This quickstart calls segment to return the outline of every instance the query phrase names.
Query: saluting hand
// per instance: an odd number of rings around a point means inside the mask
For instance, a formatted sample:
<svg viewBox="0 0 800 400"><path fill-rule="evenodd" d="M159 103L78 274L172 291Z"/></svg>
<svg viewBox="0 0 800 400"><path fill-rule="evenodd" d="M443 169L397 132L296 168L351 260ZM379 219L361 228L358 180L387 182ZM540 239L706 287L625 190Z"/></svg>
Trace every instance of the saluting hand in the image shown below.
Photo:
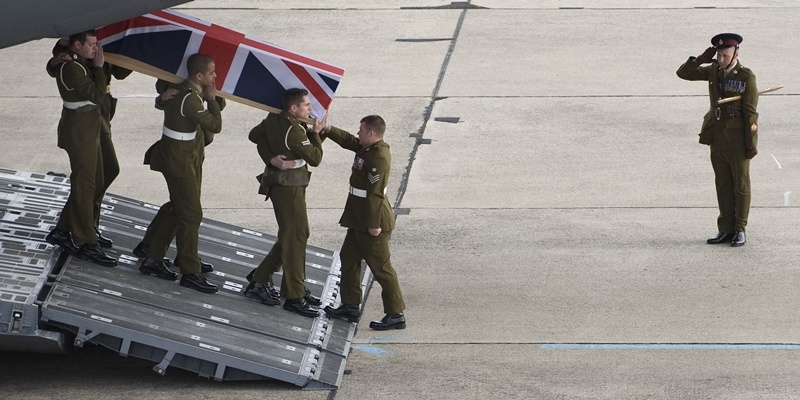
<svg viewBox="0 0 800 400"><path fill-rule="evenodd" d="M382 230L379 226L378 228L368 228L368 232L373 236L379 236Z"/></svg>
<svg viewBox="0 0 800 400"><path fill-rule="evenodd" d="M713 61L713 57L716 53L716 49L713 47L708 47L703 53L695 58L696 61L701 64L710 63Z"/></svg>
<svg viewBox="0 0 800 400"><path fill-rule="evenodd" d="M291 169L295 168L296 163L295 160L286 160L286 156L282 155L277 155L270 160L270 164L280 170L284 170Z"/></svg>

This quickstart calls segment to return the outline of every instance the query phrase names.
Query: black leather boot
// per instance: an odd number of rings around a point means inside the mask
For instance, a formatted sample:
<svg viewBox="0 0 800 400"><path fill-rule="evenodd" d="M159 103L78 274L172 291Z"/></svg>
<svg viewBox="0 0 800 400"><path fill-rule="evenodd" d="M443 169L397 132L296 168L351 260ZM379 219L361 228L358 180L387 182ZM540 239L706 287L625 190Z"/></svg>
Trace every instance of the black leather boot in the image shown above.
<svg viewBox="0 0 800 400"><path fill-rule="evenodd" d="M102 231L98 230L96 230L98 244L103 248L112 248L113 246L113 241L110 239L102 235Z"/></svg>
<svg viewBox="0 0 800 400"><path fill-rule="evenodd" d="M96 264L107 267L113 267L117 265L117 260L114 258L107 255L103 250L98 243L87 243L82 245L79 250L78 257Z"/></svg>
<svg viewBox="0 0 800 400"><path fill-rule="evenodd" d="M269 292L267 288L263 285L257 282L252 282L244 289L243 293L246 297L258 300L263 304L274 306L280 304L280 299L272 297Z"/></svg>
<svg viewBox="0 0 800 400"><path fill-rule="evenodd" d="M145 258L142 262L139 271L146 275L154 275L159 278L174 281L178 278L178 274L170 269L169 268L168 260L160 260L149 258Z"/></svg>
<svg viewBox="0 0 800 400"><path fill-rule="evenodd" d="M360 320L359 308L357 305L353 305L342 304L338 308L334 308L330 306L325 306L324 311L329 317L334 318L345 320L352 323L356 323Z"/></svg>
<svg viewBox="0 0 800 400"><path fill-rule="evenodd" d="M720 232L714 237L708 238L707 241L708 244L715 244L730 243L734 236L734 234L732 233L726 233Z"/></svg>
<svg viewBox="0 0 800 400"><path fill-rule="evenodd" d="M65 231L57 228L55 228L46 236L45 240L49 243L53 245L58 246L64 251L73 256L78 256L79 250L72 240L71 233Z"/></svg>
<svg viewBox="0 0 800 400"><path fill-rule="evenodd" d="M391 315L387 314L379 321L373 321L369 323L370 328L377 330L402 329L406 329L406 321L404 316L401 312L400 314Z"/></svg>
<svg viewBox="0 0 800 400"><path fill-rule="evenodd" d="M744 231L736 231L736 232L731 240L731 246L734 247L739 247L745 245L746 241L746 236Z"/></svg>
<svg viewBox="0 0 800 400"><path fill-rule="evenodd" d="M208 282L205 276L201 274L183 274L179 282L181 286L191 288L200 292L205 293L215 293L218 291L218 287L215 284Z"/></svg>
<svg viewBox="0 0 800 400"><path fill-rule="evenodd" d="M308 305L304 298L300 298L296 299L287 299L284 304L283 309L299 314L303 316L310 317L314 318L319 316L319 310Z"/></svg>

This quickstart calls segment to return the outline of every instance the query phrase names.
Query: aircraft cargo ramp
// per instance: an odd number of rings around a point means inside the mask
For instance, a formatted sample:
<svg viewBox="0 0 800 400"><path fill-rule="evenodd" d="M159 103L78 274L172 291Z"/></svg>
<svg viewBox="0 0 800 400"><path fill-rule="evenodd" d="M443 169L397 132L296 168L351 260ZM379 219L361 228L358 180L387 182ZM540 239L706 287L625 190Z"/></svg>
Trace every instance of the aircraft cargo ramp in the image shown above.
<svg viewBox="0 0 800 400"><path fill-rule="evenodd" d="M115 243L108 253L119 259L119 265L111 269L65 255L43 239L54 226L68 194L68 179L61 177L0 169L0 334L0 350L54 352L82 346L88 342L104 346L123 355L153 360L155 372L164 375L170 366L185 369L216 380L277 379L309 389L334 389L339 387L356 325L323 316L311 319L246 298L240 292L247 282L244 277L266 256L276 237L215 221L204 220L200 230L200 257L215 265L215 271L207 276L220 287L219 293L210 295L182 287L178 283L143 275L138 271L139 261L130 250L137 245L158 207L130 199L107 194L103 206L101 228ZM307 251L307 287L326 304L338 305L339 259L335 252L308 246Z"/></svg>

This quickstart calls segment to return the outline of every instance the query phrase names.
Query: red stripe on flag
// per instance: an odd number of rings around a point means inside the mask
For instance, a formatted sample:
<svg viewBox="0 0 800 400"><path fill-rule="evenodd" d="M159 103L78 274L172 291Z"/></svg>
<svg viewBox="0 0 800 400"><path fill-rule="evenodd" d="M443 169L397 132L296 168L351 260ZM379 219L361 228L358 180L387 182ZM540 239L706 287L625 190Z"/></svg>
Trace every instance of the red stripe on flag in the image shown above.
<svg viewBox="0 0 800 400"><path fill-rule="evenodd" d="M229 29L213 24L212 24L205 35L198 52L203 54L212 55L215 61L217 78L217 89L221 89L224 82L231 67L238 48L238 45L244 37L244 35Z"/></svg>
<svg viewBox="0 0 800 400"><path fill-rule="evenodd" d="M282 58L297 62L302 63L335 75L340 76L344 75L344 69L309 58L296 53L293 53L271 45L269 44L245 37L242 43L243 44L271 53Z"/></svg>
<svg viewBox="0 0 800 400"><path fill-rule="evenodd" d="M323 108L327 110L332 100L328 95L318 84L308 72L305 68L296 64L288 62L284 60L285 65L293 72L309 92L319 101Z"/></svg>

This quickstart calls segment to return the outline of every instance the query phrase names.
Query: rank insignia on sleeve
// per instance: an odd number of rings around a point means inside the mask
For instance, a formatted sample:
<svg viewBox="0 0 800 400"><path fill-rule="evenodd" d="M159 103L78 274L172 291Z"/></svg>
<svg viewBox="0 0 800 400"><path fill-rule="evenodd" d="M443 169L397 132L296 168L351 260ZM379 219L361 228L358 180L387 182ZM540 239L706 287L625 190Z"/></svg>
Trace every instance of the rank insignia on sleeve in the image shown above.
<svg viewBox="0 0 800 400"><path fill-rule="evenodd" d="M751 132L756 132L757 130L757 126L754 122L754 124L752 124L750 128Z"/></svg>
<svg viewBox="0 0 800 400"><path fill-rule="evenodd" d="M368 173L367 176L368 180L373 184L374 184L380 180L380 174L372 174Z"/></svg>

